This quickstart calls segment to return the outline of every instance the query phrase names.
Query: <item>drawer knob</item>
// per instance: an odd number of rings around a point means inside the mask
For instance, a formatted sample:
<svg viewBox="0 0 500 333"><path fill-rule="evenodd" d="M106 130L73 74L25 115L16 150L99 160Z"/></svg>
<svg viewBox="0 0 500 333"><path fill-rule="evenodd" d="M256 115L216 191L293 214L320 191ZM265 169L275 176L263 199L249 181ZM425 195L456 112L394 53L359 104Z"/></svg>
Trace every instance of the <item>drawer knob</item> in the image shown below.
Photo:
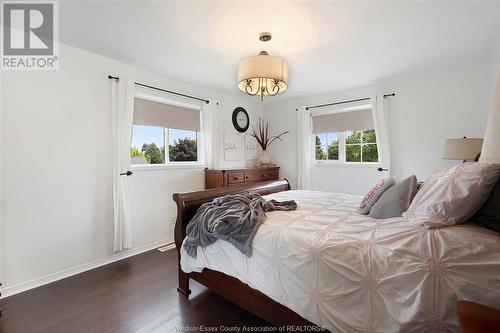
<svg viewBox="0 0 500 333"><path fill-rule="evenodd" d="M233 180L238 180L238 177L234 177Z"/></svg>

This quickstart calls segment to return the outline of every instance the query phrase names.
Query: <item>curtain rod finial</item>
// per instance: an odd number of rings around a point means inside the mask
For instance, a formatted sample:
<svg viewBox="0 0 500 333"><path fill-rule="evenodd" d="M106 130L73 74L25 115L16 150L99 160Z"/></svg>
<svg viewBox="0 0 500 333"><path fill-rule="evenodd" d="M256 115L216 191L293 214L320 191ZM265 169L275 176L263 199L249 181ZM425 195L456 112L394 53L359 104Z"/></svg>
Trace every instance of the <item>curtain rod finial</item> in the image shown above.
<svg viewBox="0 0 500 333"><path fill-rule="evenodd" d="M108 79L111 80L115 80L115 82L119 82L119 77L111 76L113 75L108 75Z"/></svg>

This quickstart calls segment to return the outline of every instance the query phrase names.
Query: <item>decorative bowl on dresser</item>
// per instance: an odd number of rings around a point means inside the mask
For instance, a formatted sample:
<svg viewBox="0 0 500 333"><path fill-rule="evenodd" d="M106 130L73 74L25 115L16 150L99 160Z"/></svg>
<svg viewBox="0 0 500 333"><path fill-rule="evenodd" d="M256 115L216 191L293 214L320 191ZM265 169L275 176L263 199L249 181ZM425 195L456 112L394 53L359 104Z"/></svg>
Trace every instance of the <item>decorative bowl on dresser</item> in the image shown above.
<svg viewBox="0 0 500 333"><path fill-rule="evenodd" d="M253 168L231 169L205 169L205 189L228 187L236 185L247 184L267 181L278 180L279 178L279 167L268 167L264 168Z"/></svg>

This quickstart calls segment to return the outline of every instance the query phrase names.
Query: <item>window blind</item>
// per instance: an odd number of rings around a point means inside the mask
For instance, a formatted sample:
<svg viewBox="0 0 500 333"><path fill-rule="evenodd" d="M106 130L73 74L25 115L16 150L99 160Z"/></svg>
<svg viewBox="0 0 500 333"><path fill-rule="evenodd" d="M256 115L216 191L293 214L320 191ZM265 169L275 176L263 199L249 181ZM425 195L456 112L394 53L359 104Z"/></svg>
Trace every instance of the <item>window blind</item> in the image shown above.
<svg viewBox="0 0 500 333"><path fill-rule="evenodd" d="M190 130L200 132L200 110L196 110L182 107L165 104L147 100L135 97L134 100L134 112L133 123L139 125L145 125L179 129Z"/></svg>
<svg viewBox="0 0 500 333"><path fill-rule="evenodd" d="M369 130L374 129L373 117L371 109L365 109L367 110L362 110L319 115L312 117L313 129L313 134L324 133L350 131Z"/></svg>

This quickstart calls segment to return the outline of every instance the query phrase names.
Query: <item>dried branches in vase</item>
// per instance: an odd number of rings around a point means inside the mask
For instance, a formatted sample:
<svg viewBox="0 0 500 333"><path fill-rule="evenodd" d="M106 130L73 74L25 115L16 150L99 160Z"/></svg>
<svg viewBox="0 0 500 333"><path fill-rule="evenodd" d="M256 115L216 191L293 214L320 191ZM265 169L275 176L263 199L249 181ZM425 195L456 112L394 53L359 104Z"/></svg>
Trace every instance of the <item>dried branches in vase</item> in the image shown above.
<svg viewBox="0 0 500 333"><path fill-rule="evenodd" d="M267 149L274 141L278 140L283 141L281 137L290 131L283 132L278 135L274 136L269 136L269 123L265 121L259 117L259 121L257 131L252 126L252 132L251 136L255 138L262 149L264 154L259 160L260 163L266 165L270 163L271 159L269 155L267 155Z"/></svg>

